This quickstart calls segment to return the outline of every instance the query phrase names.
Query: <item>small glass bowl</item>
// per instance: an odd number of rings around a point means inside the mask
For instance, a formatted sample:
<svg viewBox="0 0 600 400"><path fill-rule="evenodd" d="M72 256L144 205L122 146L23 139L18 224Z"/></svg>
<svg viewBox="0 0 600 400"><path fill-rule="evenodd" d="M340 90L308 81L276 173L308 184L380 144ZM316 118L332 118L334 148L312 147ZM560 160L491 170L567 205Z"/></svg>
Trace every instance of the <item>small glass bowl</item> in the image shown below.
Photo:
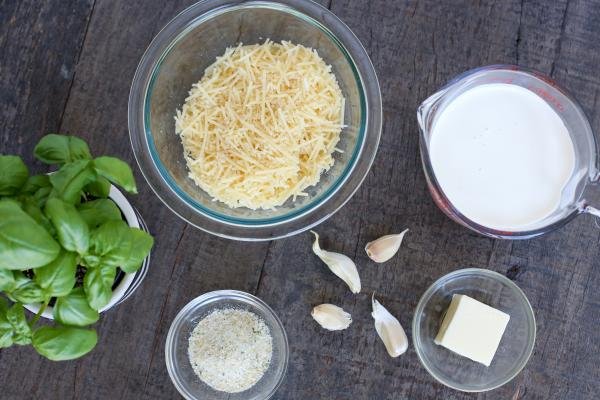
<svg viewBox="0 0 600 400"><path fill-rule="evenodd" d="M166 341L165 354L167 370L176 388L185 399L192 400L200 399L261 400L271 398L279 387L286 373L289 356L289 347L286 333L280 320L271 308L259 298L244 292L232 290L222 290L206 293L196 298L187 304L176 316L169 330ZM273 342L273 353L269 367L261 379L252 387L245 391L237 393L228 393L215 390L203 382L194 372L188 357L188 340L196 324L215 309L234 308L253 312L262 319L269 328Z"/></svg>
<svg viewBox="0 0 600 400"><path fill-rule="evenodd" d="M412 323L413 342L418 356L425 369L438 381L454 389L469 392L482 392L498 388L511 380L524 368L533 351L536 334L536 325L533 310L523 291L514 283L502 275L492 271L474 268L469 268L452 272L439 279L427 289L418 303ZM491 365L487 367L435 344L434 340L453 294L464 294L510 315L510 319Z"/></svg>

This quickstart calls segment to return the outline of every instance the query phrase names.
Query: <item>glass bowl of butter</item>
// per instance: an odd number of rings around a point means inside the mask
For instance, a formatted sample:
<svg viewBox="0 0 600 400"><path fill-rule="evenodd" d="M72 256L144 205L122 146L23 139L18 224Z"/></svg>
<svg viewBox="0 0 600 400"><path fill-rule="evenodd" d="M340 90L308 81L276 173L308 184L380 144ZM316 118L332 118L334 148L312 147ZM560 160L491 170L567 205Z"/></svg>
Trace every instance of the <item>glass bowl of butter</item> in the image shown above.
<svg viewBox="0 0 600 400"><path fill-rule="evenodd" d="M514 378L525 366L533 351L536 334L536 323L532 307L522 290L512 281L500 274L485 269L469 268L455 271L440 278L426 290L419 302L412 322L413 341L418 356L425 369L438 381L454 389L469 392L484 392L500 387Z"/></svg>

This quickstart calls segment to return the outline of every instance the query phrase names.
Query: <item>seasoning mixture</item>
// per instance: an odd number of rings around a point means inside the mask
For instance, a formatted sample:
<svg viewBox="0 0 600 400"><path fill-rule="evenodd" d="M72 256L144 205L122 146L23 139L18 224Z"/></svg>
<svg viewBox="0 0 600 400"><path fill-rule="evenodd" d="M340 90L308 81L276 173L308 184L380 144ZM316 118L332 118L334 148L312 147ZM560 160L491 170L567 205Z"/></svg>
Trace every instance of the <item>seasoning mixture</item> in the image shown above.
<svg viewBox="0 0 600 400"><path fill-rule="evenodd" d="M334 163L333 153L340 138L344 120L344 98L332 69L313 49L284 41L279 44L268 40L260 45L248 45L229 48L207 69L201 80L192 87L181 110L176 110L176 132L181 139L190 178L211 196L231 207L239 207L271 209L299 196L307 196L305 189L318 183L323 172L328 170Z"/></svg>
<svg viewBox="0 0 600 400"><path fill-rule="evenodd" d="M250 388L260 380L269 366L272 355L272 339L269 328L262 319L255 314L244 310L228 308L213 311L198 323L194 329L189 339L188 355L194 371L202 381L216 390L232 393L241 392Z"/></svg>

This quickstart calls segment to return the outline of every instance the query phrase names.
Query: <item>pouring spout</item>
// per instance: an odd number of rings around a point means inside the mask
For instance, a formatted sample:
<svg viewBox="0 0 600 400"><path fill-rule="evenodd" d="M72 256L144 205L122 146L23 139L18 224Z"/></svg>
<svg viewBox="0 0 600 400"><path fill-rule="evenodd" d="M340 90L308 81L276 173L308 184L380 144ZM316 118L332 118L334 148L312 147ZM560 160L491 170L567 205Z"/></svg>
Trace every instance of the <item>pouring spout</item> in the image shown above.
<svg viewBox="0 0 600 400"><path fill-rule="evenodd" d="M429 128L428 124L429 118L432 112L437 108L438 104L438 100L446 94L447 89L442 89L429 97L421 103L417 110L417 118L419 126L422 132L423 133L427 132Z"/></svg>

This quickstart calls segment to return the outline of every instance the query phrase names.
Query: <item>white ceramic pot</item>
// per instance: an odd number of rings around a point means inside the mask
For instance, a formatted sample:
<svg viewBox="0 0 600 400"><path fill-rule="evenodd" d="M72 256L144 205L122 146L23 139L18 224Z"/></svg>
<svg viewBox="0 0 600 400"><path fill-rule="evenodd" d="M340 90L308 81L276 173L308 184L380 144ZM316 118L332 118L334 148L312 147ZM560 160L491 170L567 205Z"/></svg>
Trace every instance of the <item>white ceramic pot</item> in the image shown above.
<svg viewBox="0 0 600 400"><path fill-rule="evenodd" d="M113 307L127 299L139 286L147 273L150 261L150 255L148 255L142 264L141 268L134 273L125 273L118 285L113 291L112 297L108 304L98 311L103 312ZM119 208L124 216L127 223L130 227L138 228L148 232L147 227L139 214L131 205L122 193L116 187L111 185L109 196ZM24 307L35 314L39 311L41 303L25 304ZM42 316L48 319L53 319L53 307L48 306L42 314Z"/></svg>

